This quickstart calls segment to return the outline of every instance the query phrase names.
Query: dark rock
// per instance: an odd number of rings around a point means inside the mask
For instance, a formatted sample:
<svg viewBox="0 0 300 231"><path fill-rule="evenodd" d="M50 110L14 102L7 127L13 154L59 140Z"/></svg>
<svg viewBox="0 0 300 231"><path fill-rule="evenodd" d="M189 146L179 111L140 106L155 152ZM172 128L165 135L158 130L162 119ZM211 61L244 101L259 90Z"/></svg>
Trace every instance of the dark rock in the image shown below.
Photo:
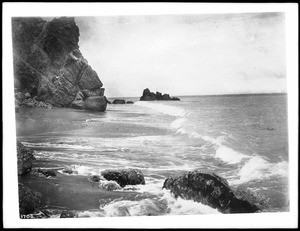
<svg viewBox="0 0 300 231"><path fill-rule="evenodd" d="M32 172L36 173L38 176L43 177L48 177L52 176L50 177L55 177L56 175L55 171L51 170L49 170L37 169Z"/></svg>
<svg viewBox="0 0 300 231"><path fill-rule="evenodd" d="M159 92L153 93L155 92L151 92L147 87L146 89L144 89L142 97L141 96L140 101L146 101L163 100L180 100L180 99L176 97L172 97L172 98L168 95L170 94L163 94Z"/></svg>
<svg viewBox="0 0 300 231"><path fill-rule="evenodd" d="M71 211L66 210L62 212L60 216L60 218L74 218L78 217L78 213L77 215L76 213Z"/></svg>
<svg viewBox="0 0 300 231"><path fill-rule="evenodd" d="M99 175L93 175L88 178L88 179L93 182L100 182L101 178Z"/></svg>
<svg viewBox="0 0 300 231"><path fill-rule="evenodd" d="M162 97L162 93L158 92L156 92L156 96L157 100L162 100L163 96Z"/></svg>
<svg viewBox="0 0 300 231"><path fill-rule="evenodd" d="M91 96L86 99L84 103L84 108L87 110L97 111L104 112L106 110L107 104L107 100L105 96Z"/></svg>
<svg viewBox="0 0 300 231"><path fill-rule="evenodd" d="M85 98L79 100L83 100L91 96L104 96L104 90L103 85L97 74L88 63L79 50L79 29L73 17L64 17L56 18L48 22L39 17L33 18L28 17L24 18L13 17L12 20L12 30L13 44L15 88L21 92L28 92L31 98L36 96L35 100L58 107L74 107L82 109L82 102L75 101L77 92L81 91L85 94ZM33 106L34 102L26 102L26 106Z"/></svg>
<svg viewBox="0 0 300 231"><path fill-rule="evenodd" d="M134 104L134 102L132 101L128 101L125 103L130 104Z"/></svg>
<svg viewBox="0 0 300 231"><path fill-rule="evenodd" d="M127 186L125 185L130 185L145 184L144 176L140 170L132 169L122 169L120 170L106 170L102 172L101 173L101 174L105 179L109 181L111 180L115 181L122 187Z"/></svg>
<svg viewBox="0 0 300 231"><path fill-rule="evenodd" d="M162 100L171 100L170 96L168 95L170 94L165 94L162 96Z"/></svg>
<svg viewBox="0 0 300 231"><path fill-rule="evenodd" d="M22 143L18 141L17 144L17 161L18 171L18 175L23 175L31 171L32 165L33 160L35 160L35 158L33 154L34 151L30 148L25 147Z"/></svg>
<svg viewBox="0 0 300 231"><path fill-rule="evenodd" d="M39 208L41 204L42 194L38 192L34 191L27 187L20 185L18 186L19 192L19 211L20 215L24 215L29 214L34 212Z"/></svg>
<svg viewBox="0 0 300 231"><path fill-rule="evenodd" d="M125 100L121 99L116 99L111 103L114 104L125 104Z"/></svg>
<svg viewBox="0 0 300 231"><path fill-rule="evenodd" d="M170 189L172 194L176 197L180 197L184 199L196 201L209 206L218 210L223 213L251 213L259 211L259 209L256 205L251 203L245 199L237 198L233 192L230 188L226 180L213 173L207 173L197 170L188 172L176 177L166 179L164 183L163 188Z"/></svg>

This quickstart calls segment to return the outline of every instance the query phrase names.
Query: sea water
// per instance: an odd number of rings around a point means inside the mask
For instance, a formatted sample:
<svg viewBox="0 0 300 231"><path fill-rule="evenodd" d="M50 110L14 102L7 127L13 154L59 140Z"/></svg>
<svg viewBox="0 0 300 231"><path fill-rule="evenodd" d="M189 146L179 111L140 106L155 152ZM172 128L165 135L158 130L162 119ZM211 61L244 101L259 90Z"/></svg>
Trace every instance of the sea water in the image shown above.
<svg viewBox="0 0 300 231"><path fill-rule="evenodd" d="M93 208L86 206L72 206L78 202L68 203L59 202L62 208L77 210L80 217L161 215L218 213L217 209L195 202L173 197L168 190L162 189L164 180L168 177L175 176L185 171L197 169L213 172L226 179L232 188L240 188L250 190L263 197L268 203L267 211L288 211L288 142L287 119L287 94L261 94L257 95L188 96L180 97L181 101L141 101L137 98L126 98L136 103L120 105L109 104L105 113L84 112L73 109L74 114L78 113L76 123L86 124L87 128L70 130L63 132L56 132L19 136L20 140L27 146L34 148L39 167L58 170L58 174L64 174L61 169L67 165L79 173L70 177L79 178L97 174L106 169L135 168L141 170L145 177L145 185L128 186L115 192L109 192L105 194L94 195L97 200ZM102 124L111 124L116 130L110 132L98 128ZM58 206L53 202L49 201L48 208Z"/></svg>

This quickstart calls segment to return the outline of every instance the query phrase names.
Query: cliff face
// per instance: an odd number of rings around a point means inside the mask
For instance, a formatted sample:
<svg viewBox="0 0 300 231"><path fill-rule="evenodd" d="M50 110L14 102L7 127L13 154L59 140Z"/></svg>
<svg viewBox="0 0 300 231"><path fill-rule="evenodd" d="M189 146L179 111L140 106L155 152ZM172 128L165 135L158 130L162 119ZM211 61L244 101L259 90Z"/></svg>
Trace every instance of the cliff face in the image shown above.
<svg viewBox="0 0 300 231"><path fill-rule="evenodd" d="M12 32L14 64L15 92L28 92L36 100L51 104L60 107L67 107L84 108L84 103L87 98L91 96L103 97L105 103L104 90L103 85L97 74L91 67L81 53L78 46L79 36L79 29L76 24L74 18L60 17L48 22L39 18L12 18Z"/></svg>

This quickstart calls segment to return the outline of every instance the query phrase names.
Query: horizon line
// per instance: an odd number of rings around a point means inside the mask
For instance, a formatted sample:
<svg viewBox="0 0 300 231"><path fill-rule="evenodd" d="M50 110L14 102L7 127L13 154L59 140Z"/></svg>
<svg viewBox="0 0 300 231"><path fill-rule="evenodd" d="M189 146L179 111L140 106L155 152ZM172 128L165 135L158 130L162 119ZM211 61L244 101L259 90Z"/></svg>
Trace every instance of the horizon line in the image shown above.
<svg viewBox="0 0 300 231"><path fill-rule="evenodd" d="M270 93L240 93L218 94L213 94L195 95L169 95L172 97L184 97L201 96L205 97L212 96L235 96L252 95L283 95L288 93L286 92L274 92ZM108 96L110 97L106 96L108 98L139 98L142 96Z"/></svg>

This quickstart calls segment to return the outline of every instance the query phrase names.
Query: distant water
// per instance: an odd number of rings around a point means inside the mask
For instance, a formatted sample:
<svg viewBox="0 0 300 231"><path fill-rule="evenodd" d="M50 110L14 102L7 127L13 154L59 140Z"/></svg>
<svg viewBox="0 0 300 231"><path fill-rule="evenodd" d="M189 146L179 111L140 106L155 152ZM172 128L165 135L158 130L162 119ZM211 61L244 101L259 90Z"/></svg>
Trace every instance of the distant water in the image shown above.
<svg viewBox="0 0 300 231"><path fill-rule="evenodd" d="M80 131L70 131L66 133L55 133L20 137L25 145L33 147L37 150L36 154L39 164L47 168L55 168L60 169L65 165L71 166L78 171L79 175L87 176L93 174L98 174L105 169L114 168L138 168L145 174L146 185L126 186L114 200L107 198L99 198L99 204L95 205L98 209L82 209L79 216L124 216L147 215L150 210L156 215L218 213L215 209L190 201L173 198L167 190L162 190L162 186L165 179L186 170L201 169L211 171L227 179L231 186L250 190L264 196L269 205L269 211L288 211L288 143L287 120L287 96L283 94L264 94L259 95L201 96L190 96L180 97L181 101L138 101L138 98L129 98L125 100L134 100L135 104L117 105L109 105L105 113L92 113L88 112L80 114L81 122L90 125L88 129ZM99 124L108 123L118 125L122 132L122 127L129 127L125 133L102 136L103 131L92 129L95 123ZM138 202L128 193L132 190L147 195Z"/></svg>

